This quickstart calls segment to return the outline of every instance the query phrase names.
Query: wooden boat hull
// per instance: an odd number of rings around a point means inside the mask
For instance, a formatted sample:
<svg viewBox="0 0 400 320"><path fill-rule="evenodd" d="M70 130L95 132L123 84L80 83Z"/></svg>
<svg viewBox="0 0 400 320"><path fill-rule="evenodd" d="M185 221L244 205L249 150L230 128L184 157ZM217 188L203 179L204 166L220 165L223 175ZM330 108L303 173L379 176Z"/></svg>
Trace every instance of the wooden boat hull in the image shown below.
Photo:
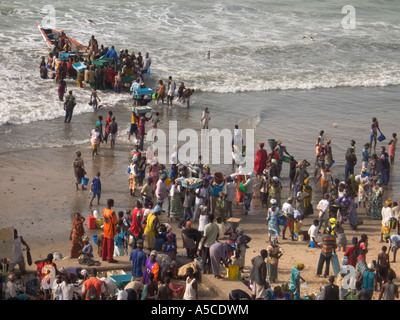
<svg viewBox="0 0 400 320"><path fill-rule="evenodd" d="M46 43L49 48L54 44L56 44L57 39L58 37L57 36L60 32L56 30L49 28L41 27L38 23L37 26L42 36ZM75 52L86 53L88 49L88 47L71 38L67 36L68 41L69 40L71 47L70 52Z"/></svg>

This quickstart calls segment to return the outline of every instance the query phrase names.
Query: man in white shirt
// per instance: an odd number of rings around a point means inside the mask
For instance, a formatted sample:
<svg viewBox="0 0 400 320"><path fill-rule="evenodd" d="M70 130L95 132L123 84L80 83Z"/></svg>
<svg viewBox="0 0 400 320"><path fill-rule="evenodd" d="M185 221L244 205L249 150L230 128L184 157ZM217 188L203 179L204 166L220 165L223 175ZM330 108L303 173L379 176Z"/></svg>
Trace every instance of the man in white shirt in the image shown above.
<svg viewBox="0 0 400 320"><path fill-rule="evenodd" d="M319 231L323 223L324 225L324 229L325 229L330 226L329 221L329 196L328 194L324 194L323 199L321 199L317 206L317 208L319 212L319 222L318 231Z"/></svg>
<svg viewBox="0 0 400 320"><path fill-rule="evenodd" d="M175 88L176 86L175 82L172 78L172 76L169 76L168 86L167 97L167 106L173 107L172 106L173 100L175 92Z"/></svg>
<svg viewBox="0 0 400 320"><path fill-rule="evenodd" d="M321 247L322 245L322 236L318 234L319 226L319 221L320 220L316 219L313 221L313 225L311 225L308 231L308 233L310 237L310 241L314 242L315 246Z"/></svg>
<svg viewBox="0 0 400 320"><path fill-rule="evenodd" d="M204 200L206 197L206 191L203 186L202 184L195 192L196 197L195 200L195 204L193 216L192 221L196 221L198 217L199 206L203 204Z"/></svg>
<svg viewBox="0 0 400 320"><path fill-rule="evenodd" d="M293 197L289 197L286 202L282 205L282 209L283 215L287 218L287 222L285 226L283 228L282 235L282 239L286 239L285 236L286 229L288 226L290 231L291 237L291 239L294 240L294 209L292 205L293 201Z"/></svg>

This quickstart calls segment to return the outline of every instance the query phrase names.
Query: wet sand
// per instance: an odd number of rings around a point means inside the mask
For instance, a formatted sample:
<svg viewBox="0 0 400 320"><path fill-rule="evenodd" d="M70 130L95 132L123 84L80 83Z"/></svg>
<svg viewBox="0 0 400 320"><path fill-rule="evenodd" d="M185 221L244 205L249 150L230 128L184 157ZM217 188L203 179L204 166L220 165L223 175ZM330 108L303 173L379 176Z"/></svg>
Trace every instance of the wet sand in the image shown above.
<svg viewBox="0 0 400 320"><path fill-rule="evenodd" d="M5 227L14 227L30 246L33 260L44 259L48 253L55 251L61 252L64 257L68 257L72 245L69 239L74 212L80 212L86 219L95 208L102 212L107 200L112 197L115 201L114 211L133 209L137 198L130 196L128 188L128 177L126 170L130 160L131 143L121 137L117 137L115 150L110 149L110 144L102 144L99 150L100 155L92 157L90 143L78 147L74 146L10 152L0 154L0 174L2 178L0 182L1 202L4 209L0 217L0 226ZM305 269L300 273L307 282L309 290L302 290L302 294L314 292L318 293L321 286L327 284L329 280L315 276L320 250L307 247L307 242L278 239L285 253L279 262L278 281L273 286L290 281L290 274L293 267L300 262L305 264ZM268 238L266 222L266 211L260 207L257 189L258 182L254 190L255 194L252 204L252 210L248 216L244 216L242 207L234 205L235 217L243 218L240 223L246 234L252 238L246 256L246 266L244 276L250 271L252 258L268 245ZM101 171L102 197L99 206L89 207L90 197L88 191L76 190L72 164L77 149L81 150L88 178L92 179L97 171ZM344 228L349 245L353 237L366 233L369 237L369 250L366 261L376 260L383 244L379 242L381 223L366 216L363 209L359 207L358 214L365 223L353 232L347 223ZM313 202L315 207L320 199L321 189L311 178L311 184L314 190ZM314 214L306 217L302 230L307 230L317 215L315 208ZM179 252L183 252L181 244L180 232L175 221L171 221L172 229L178 236ZM61 261L54 261L61 266L78 265L77 259L66 259ZM116 269L129 265L128 257L119 258L122 264L111 266ZM88 230L85 222L85 230L89 236L99 233L99 230ZM288 186L284 183L282 194L284 200L288 194ZM399 266L397 262L391 266L399 276ZM224 284L211 281L207 283L220 287ZM225 173L230 173L230 166L226 165ZM167 222L166 216L162 214L161 221ZM31 265L27 270L35 270L35 265ZM344 253L338 252L339 262ZM243 284L238 282L238 288L244 289ZM102 261L102 266L107 267L108 263ZM379 295L375 291L374 300ZM208 298L215 299L213 294ZM287 230L286 237L290 236Z"/></svg>

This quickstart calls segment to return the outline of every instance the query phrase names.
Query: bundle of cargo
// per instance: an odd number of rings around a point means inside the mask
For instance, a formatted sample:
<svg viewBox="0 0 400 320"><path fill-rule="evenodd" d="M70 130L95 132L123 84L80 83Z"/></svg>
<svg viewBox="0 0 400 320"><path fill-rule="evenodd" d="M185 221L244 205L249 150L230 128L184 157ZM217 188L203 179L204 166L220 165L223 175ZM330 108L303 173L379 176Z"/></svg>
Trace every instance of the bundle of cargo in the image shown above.
<svg viewBox="0 0 400 320"><path fill-rule="evenodd" d="M184 179L181 181L181 185L186 188L189 188L194 189L199 187L202 183L202 179L191 177L193 178L188 178Z"/></svg>
<svg viewBox="0 0 400 320"><path fill-rule="evenodd" d="M215 172L212 176L216 185L220 185L225 182L226 177L225 175L219 172Z"/></svg>
<svg viewBox="0 0 400 320"><path fill-rule="evenodd" d="M132 111L138 114L142 114L147 113L152 111L152 107L148 106L133 106L132 109Z"/></svg>

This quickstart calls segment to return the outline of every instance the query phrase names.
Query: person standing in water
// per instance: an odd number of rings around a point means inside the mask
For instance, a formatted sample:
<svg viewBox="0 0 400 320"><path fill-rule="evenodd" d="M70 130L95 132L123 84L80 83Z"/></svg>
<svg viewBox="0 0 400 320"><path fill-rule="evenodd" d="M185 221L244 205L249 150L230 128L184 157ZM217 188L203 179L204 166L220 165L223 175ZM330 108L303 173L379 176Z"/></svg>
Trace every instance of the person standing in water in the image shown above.
<svg viewBox="0 0 400 320"><path fill-rule="evenodd" d="M66 98L64 104L64 109L66 113L65 116L64 122L69 124L72 118L73 110L76 105L75 97L72 94L72 89L71 91L70 89L69 94Z"/></svg>
<svg viewBox="0 0 400 320"><path fill-rule="evenodd" d="M174 79L173 81L172 76L169 76L168 86L167 99L167 105L168 107L172 107L174 95L175 93L175 89L176 85Z"/></svg>
<svg viewBox="0 0 400 320"><path fill-rule="evenodd" d="M208 129L209 123L209 122L211 118L210 111L209 113L208 107L206 107L202 114L201 122L202 122L203 129Z"/></svg>
<svg viewBox="0 0 400 320"><path fill-rule="evenodd" d="M373 141L374 143L374 153L376 153L376 146L378 134L378 130L381 134L382 133L379 127L379 125L378 121L376 117L373 117L372 120L370 138L370 153L371 155L372 143Z"/></svg>

